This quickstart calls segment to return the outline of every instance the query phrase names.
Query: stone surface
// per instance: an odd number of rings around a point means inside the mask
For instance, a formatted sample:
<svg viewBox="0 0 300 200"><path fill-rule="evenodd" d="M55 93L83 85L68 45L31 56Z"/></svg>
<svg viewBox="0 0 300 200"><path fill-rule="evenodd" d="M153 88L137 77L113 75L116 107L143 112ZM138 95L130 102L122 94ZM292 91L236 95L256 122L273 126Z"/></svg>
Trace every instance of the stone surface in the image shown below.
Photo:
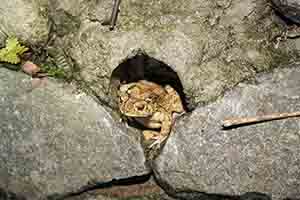
<svg viewBox="0 0 300 200"><path fill-rule="evenodd" d="M64 85L48 80L44 86L31 90L31 81L29 76L0 68L0 153L0 189L33 200L55 195L60 195L76 191L92 182L108 182L114 179L127 178L133 176L141 176L149 173L149 169L145 165L145 160L139 137L133 132L125 128L123 124L114 121L108 110L100 106L91 98L81 93L75 94L73 90Z"/></svg>
<svg viewBox="0 0 300 200"><path fill-rule="evenodd" d="M187 99L192 107L204 102L211 101L238 82L253 75L257 72L271 68L275 62L284 62L291 57L282 56L281 50L273 48L273 43L268 42L269 36L276 35L278 29L272 19L265 1L240 0L226 1L228 0L214 1L201 0L197 1L190 0L156 1L122 1L115 31L109 31L108 27L102 26L101 22L111 15L112 2L108 0L92 1L86 4L69 1L64 1L53 5L51 17L58 12L68 13L81 22L79 28L73 28L57 40L55 46L63 47L79 68L82 80L86 81L102 100L107 101L111 73L117 66L128 58L133 57L139 49L151 57L163 62L177 72L182 82ZM52 17L56 24L62 25L61 20ZM134 75L137 69L127 70ZM265 34L270 31L270 35Z"/></svg>
<svg viewBox="0 0 300 200"><path fill-rule="evenodd" d="M295 23L300 24L300 0L272 0L272 1L274 5L276 10L278 11L284 16L288 19Z"/></svg>
<svg viewBox="0 0 300 200"><path fill-rule="evenodd" d="M2 0L0 6L0 40L2 35L9 36L15 36L22 40L30 43L34 45L41 45L46 43L48 37L49 31L49 25L47 9L48 5L48 0Z"/></svg>
<svg viewBox="0 0 300 200"><path fill-rule="evenodd" d="M226 93L224 97L215 102L204 107L200 107L178 120L162 152L153 164L156 178L168 192L179 196L198 195L198 197L205 194L239 195L249 192L258 192L270 196L274 200L288 198L299 198L300 191L300 118L273 121L226 130L222 130L221 121L226 118L231 117L254 116L274 112L291 112L300 111L300 67L277 69L273 73L261 75L252 82L239 84L236 88ZM187 191L196 191L191 194Z"/></svg>

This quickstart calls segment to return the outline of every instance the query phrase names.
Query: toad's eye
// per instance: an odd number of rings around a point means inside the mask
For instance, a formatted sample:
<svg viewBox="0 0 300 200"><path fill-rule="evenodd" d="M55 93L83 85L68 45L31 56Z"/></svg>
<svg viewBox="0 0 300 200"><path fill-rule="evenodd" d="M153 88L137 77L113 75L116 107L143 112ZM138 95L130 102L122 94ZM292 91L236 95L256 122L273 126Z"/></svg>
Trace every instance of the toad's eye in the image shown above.
<svg viewBox="0 0 300 200"><path fill-rule="evenodd" d="M139 105L135 107L139 110L143 110L145 106L143 105Z"/></svg>

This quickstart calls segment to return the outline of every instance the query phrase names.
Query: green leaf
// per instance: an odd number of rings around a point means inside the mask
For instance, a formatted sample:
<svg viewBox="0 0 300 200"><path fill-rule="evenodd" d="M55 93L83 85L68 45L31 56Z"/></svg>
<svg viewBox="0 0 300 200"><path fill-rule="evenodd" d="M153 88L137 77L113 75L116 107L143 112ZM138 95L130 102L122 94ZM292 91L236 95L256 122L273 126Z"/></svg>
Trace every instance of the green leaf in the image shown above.
<svg viewBox="0 0 300 200"><path fill-rule="evenodd" d="M7 62L13 64L17 64L22 60L18 57L28 50L28 48L20 44L17 38L13 37L6 39L6 47L1 49L0 50L0 62Z"/></svg>

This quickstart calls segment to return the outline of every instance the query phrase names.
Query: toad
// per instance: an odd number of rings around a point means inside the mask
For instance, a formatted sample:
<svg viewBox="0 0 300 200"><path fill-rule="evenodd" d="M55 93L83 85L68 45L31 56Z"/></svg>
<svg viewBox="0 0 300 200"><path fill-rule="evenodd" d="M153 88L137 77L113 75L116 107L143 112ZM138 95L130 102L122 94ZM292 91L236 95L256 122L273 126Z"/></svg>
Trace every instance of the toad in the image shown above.
<svg viewBox="0 0 300 200"><path fill-rule="evenodd" d="M160 129L160 131L154 130L144 130L143 134L146 140L154 139L156 141L150 145L150 148L157 144L159 145L166 140L171 130L172 125L174 121L174 113L181 114L185 112L179 95L174 88L169 85L163 87L158 84L149 81L143 80L139 80L141 81L121 85L119 91L119 108L122 114L127 117L132 118L140 124L146 128L153 129Z"/></svg>

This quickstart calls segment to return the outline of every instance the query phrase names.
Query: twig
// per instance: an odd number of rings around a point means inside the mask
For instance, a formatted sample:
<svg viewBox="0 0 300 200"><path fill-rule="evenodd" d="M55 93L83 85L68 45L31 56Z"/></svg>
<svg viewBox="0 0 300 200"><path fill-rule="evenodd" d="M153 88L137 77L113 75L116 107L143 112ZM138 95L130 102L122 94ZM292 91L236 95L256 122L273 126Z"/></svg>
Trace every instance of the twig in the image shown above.
<svg viewBox="0 0 300 200"><path fill-rule="evenodd" d="M105 19L101 24L104 26L108 26L109 24L109 29L112 30L113 30L116 24L117 19L119 11L119 7L121 2L121 0L114 0L114 4L112 9L112 13L109 19Z"/></svg>
<svg viewBox="0 0 300 200"><path fill-rule="evenodd" d="M222 126L225 128L229 128L237 126L245 125L250 124L263 122L267 121L276 120L294 117L300 117L300 112L293 112L289 113L275 113L264 115L253 117L248 117L234 118L230 118L222 121Z"/></svg>
<svg viewBox="0 0 300 200"><path fill-rule="evenodd" d="M116 24L117 19L119 11L119 7L121 2L121 0L114 0L114 3L112 12L110 20L110 25L109 23L110 27L110 30L113 30Z"/></svg>

